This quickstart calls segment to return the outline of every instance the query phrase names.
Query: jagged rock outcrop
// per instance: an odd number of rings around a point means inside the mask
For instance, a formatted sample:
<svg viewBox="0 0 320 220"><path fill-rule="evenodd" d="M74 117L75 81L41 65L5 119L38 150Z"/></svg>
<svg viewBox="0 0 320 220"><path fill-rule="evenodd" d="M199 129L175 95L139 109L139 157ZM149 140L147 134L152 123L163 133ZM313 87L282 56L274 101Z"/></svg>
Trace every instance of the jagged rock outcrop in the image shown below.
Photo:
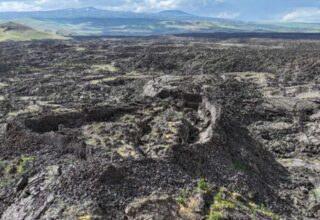
<svg viewBox="0 0 320 220"><path fill-rule="evenodd" d="M319 83L311 73L318 64L307 57L317 57L318 43L311 49L308 42L301 43L310 54L293 43L266 42L269 46L277 44L277 50L258 43L242 48L227 47L211 41L191 39L180 41L164 38L155 40L98 40L86 41L21 43L19 48L14 44L0 44L0 58L0 98L0 206L0 214L2 219L91 219L155 219L205 219L211 215L226 219L275 219L279 216L284 219L319 219L319 122L320 118ZM214 188L209 194L195 188L201 179ZM189 193L179 201L180 191ZM296 53L290 49L290 45L297 47ZM306 62L300 62L302 54ZM33 51L26 56L25 51ZM168 56L168 47L172 50Z"/></svg>

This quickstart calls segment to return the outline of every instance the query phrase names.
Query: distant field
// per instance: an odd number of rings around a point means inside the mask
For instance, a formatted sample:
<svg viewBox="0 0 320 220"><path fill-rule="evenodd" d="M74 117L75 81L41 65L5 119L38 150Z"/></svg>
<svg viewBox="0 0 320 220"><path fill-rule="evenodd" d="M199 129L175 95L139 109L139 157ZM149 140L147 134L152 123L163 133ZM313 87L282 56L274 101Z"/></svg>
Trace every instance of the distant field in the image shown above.
<svg viewBox="0 0 320 220"><path fill-rule="evenodd" d="M62 18L40 19L16 19L15 22L43 31L49 31L59 35L71 37L80 36L150 36L159 35L178 34L201 33L210 33L210 34L219 32L234 33L242 32L277 33L320 33L320 24L288 23L268 23L264 24L226 21L193 21L145 19L137 18L81 18Z"/></svg>
<svg viewBox="0 0 320 220"><path fill-rule="evenodd" d="M44 33L39 32L29 31L23 33L11 32L5 32L2 30L0 30L0 41L6 41L10 40L11 41L24 41L33 40L52 39L59 39L59 38L63 39L64 38L56 35L52 35Z"/></svg>
<svg viewBox="0 0 320 220"><path fill-rule="evenodd" d="M53 33L48 33L39 31L34 29L17 23L12 22L8 22L6 23L0 23L0 42L5 41L25 41L34 40L55 39L64 39L66 38Z"/></svg>

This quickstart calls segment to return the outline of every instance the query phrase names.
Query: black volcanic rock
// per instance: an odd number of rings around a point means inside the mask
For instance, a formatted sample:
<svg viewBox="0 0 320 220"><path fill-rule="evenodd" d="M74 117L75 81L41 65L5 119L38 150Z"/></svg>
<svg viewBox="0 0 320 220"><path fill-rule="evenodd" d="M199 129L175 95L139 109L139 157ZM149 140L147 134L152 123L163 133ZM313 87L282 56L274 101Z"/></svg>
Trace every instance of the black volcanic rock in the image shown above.
<svg viewBox="0 0 320 220"><path fill-rule="evenodd" d="M192 39L168 37L149 38L7 43L0 43L0 127L0 219L137 219L148 218L171 219L206 219L210 215L217 215L224 219L319 219L319 114L320 110L318 72L320 42L247 39L235 40Z"/></svg>

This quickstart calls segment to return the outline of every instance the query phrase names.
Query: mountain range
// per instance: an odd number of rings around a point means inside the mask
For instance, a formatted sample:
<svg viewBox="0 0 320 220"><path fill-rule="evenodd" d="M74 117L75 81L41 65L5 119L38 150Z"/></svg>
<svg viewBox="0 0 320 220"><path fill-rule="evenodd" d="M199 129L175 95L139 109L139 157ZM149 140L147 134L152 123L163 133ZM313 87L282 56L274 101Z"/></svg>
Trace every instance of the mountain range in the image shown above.
<svg viewBox="0 0 320 220"><path fill-rule="evenodd" d="M69 18L104 18L141 18L146 19L169 20L197 20L220 21L227 20L225 19L206 17L202 17L187 13L183 11L177 10L171 10L161 11L157 13L139 13L127 11L114 11L98 9L93 7L84 8L74 9L72 8L68 9L45 11L9 12L4 12L0 13L0 19L8 19L25 18L46 19Z"/></svg>
<svg viewBox="0 0 320 220"><path fill-rule="evenodd" d="M197 33L236 32L287 32L320 33L320 24L273 22L258 23L227 19L199 16L176 10L170 10L153 13L142 13L104 10L90 7L89 8L69 9L46 11L18 12L4 12L0 13L0 22L5 23L9 21L23 25L39 31L65 37L84 36L143 36L173 34Z"/></svg>

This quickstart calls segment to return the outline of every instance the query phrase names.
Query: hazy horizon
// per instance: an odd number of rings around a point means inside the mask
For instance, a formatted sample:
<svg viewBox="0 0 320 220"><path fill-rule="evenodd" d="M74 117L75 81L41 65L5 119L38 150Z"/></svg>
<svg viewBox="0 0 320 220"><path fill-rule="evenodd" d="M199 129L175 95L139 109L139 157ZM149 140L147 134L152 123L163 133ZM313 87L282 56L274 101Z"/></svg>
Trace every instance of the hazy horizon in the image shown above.
<svg viewBox="0 0 320 220"><path fill-rule="evenodd" d="M276 21L299 22L303 22L320 23L320 1L314 0L306 0L302 1L298 0L262 0L258 1L250 0L191 0L111 0L107 1L103 0L86 1L82 0L71 0L67 1L57 0L25 0L21 1L11 0L0 0L0 12L41 11L72 8L78 8L93 7L99 9L118 11L147 12L156 12L164 10L179 10L196 15L203 16L250 21Z"/></svg>

